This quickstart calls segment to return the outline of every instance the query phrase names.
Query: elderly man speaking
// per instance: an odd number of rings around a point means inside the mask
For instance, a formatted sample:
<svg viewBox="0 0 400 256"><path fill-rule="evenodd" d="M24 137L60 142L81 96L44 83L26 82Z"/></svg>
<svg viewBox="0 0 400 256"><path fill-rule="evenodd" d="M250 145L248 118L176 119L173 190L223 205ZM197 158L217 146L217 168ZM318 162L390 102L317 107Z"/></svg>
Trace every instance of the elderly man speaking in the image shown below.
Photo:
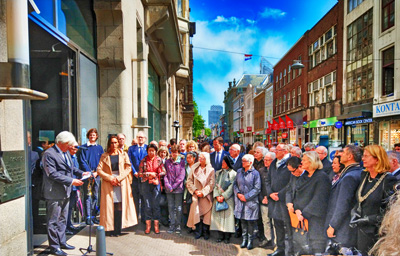
<svg viewBox="0 0 400 256"><path fill-rule="evenodd" d="M66 228L67 217L70 199L69 199L72 188L72 186L81 186L83 181L73 178L74 173L76 176L89 175L89 173L85 173L74 166L72 161L71 156L68 152L69 148L76 142L74 135L67 131L63 131L56 136L55 141L55 145L44 152L42 162L44 171L43 180L43 195L47 203L47 230L50 252L55 255L68 255L61 249L74 249L75 247L67 244L65 232Z"/></svg>

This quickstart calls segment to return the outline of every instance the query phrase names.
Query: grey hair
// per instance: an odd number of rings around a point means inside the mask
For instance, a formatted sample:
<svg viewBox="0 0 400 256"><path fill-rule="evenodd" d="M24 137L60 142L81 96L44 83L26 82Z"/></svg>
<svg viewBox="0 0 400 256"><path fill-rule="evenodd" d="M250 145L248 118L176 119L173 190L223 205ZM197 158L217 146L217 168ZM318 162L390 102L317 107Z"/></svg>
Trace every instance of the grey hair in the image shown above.
<svg viewBox="0 0 400 256"><path fill-rule="evenodd" d="M388 153L388 157L391 159L396 159L400 164L400 152L393 151L389 151Z"/></svg>
<svg viewBox="0 0 400 256"><path fill-rule="evenodd" d="M181 139L179 143L182 142L183 142L187 143L186 139L182 139L182 141Z"/></svg>
<svg viewBox="0 0 400 256"><path fill-rule="evenodd" d="M199 156L202 155L205 157L206 161L206 165L209 165L211 163L210 160L210 154L207 152L201 152L199 155Z"/></svg>
<svg viewBox="0 0 400 256"><path fill-rule="evenodd" d="M236 143L234 144L233 145L232 143L231 148L237 149L236 150L240 151L240 145Z"/></svg>
<svg viewBox="0 0 400 256"><path fill-rule="evenodd" d="M302 150L298 147L293 147L291 151L293 151L294 150L296 154L300 156L300 158L301 158L303 154Z"/></svg>
<svg viewBox="0 0 400 256"><path fill-rule="evenodd" d="M136 136L137 138L140 134L141 135L147 139L147 138L146 134L142 131L139 131Z"/></svg>
<svg viewBox="0 0 400 256"><path fill-rule="evenodd" d="M260 147L260 146L255 149L261 149L262 150L263 158L266 154L267 152L268 154L268 149L264 148L266 147Z"/></svg>
<svg viewBox="0 0 400 256"><path fill-rule="evenodd" d="M311 142L307 142L304 146L304 150L306 148L310 148L311 150L315 149L315 144L314 144Z"/></svg>
<svg viewBox="0 0 400 256"><path fill-rule="evenodd" d="M122 135L125 139L126 137L126 135L122 133L118 133L117 136L117 138Z"/></svg>
<svg viewBox="0 0 400 256"><path fill-rule="evenodd" d="M270 152L266 153L265 157L268 156L273 160L276 158L276 154L273 152Z"/></svg>
<svg viewBox="0 0 400 256"><path fill-rule="evenodd" d="M254 156L250 154L246 154L241 158L246 160L250 162L251 162L251 166L253 166L254 160Z"/></svg>
<svg viewBox="0 0 400 256"><path fill-rule="evenodd" d="M321 148L322 149L324 154L328 154L328 151L326 147L324 146L318 146L317 150L318 149Z"/></svg>
<svg viewBox="0 0 400 256"><path fill-rule="evenodd" d="M283 143L280 143L276 146L279 146L286 151L289 152L289 148L288 145L287 145Z"/></svg>
<svg viewBox="0 0 400 256"><path fill-rule="evenodd" d="M62 131L56 136L55 141L56 144L60 143L63 144L68 143L70 145L74 144L76 141L75 137L71 132L67 131Z"/></svg>
<svg viewBox="0 0 400 256"><path fill-rule="evenodd" d="M345 147L353 157L354 161L358 163L361 162L362 158L363 151L360 147L353 145L346 145Z"/></svg>

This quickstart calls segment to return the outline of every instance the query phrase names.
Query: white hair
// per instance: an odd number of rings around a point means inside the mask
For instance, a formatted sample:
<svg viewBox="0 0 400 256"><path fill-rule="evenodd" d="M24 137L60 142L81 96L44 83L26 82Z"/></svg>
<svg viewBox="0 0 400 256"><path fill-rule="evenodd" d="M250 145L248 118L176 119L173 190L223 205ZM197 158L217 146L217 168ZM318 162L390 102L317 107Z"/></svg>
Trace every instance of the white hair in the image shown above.
<svg viewBox="0 0 400 256"><path fill-rule="evenodd" d="M68 131L62 131L56 136L55 141L56 144L60 143L62 144L69 143L67 144L71 145L76 142L75 136L70 132Z"/></svg>
<svg viewBox="0 0 400 256"><path fill-rule="evenodd" d="M233 144L232 143L231 148L237 149L236 150L240 151L240 147L239 144L235 144L237 143Z"/></svg>
<svg viewBox="0 0 400 256"><path fill-rule="evenodd" d="M287 145L283 143L279 143L277 146L278 148L278 146L282 149L288 152L289 152L289 148L288 145Z"/></svg>
<svg viewBox="0 0 400 256"><path fill-rule="evenodd" d="M303 153L301 149L298 147L294 147L292 148L290 153L293 151L295 151L296 154L300 156L301 159Z"/></svg>
<svg viewBox="0 0 400 256"><path fill-rule="evenodd" d="M139 131L136 136L137 137L141 135L141 136L146 138L147 140L147 137L143 131Z"/></svg>
<svg viewBox="0 0 400 256"><path fill-rule="evenodd" d="M250 162L251 162L251 166L253 166L254 160L254 156L250 154L246 154L241 158L246 160Z"/></svg>
<svg viewBox="0 0 400 256"><path fill-rule="evenodd" d="M273 160L276 158L276 154L273 152L270 152L266 153L265 157L268 156Z"/></svg>
<svg viewBox="0 0 400 256"><path fill-rule="evenodd" d="M322 149L322 153L327 154L328 154L328 151L326 147L324 146L318 146L317 149Z"/></svg>
<svg viewBox="0 0 400 256"><path fill-rule="evenodd" d="M263 157L269 152L267 148L259 146L260 147L255 148L257 149L261 149L261 150Z"/></svg>
<svg viewBox="0 0 400 256"><path fill-rule="evenodd" d="M198 155L200 156L201 155L205 157L206 161L206 165L209 165L211 163L210 160L210 154L206 152L202 152Z"/></svg>

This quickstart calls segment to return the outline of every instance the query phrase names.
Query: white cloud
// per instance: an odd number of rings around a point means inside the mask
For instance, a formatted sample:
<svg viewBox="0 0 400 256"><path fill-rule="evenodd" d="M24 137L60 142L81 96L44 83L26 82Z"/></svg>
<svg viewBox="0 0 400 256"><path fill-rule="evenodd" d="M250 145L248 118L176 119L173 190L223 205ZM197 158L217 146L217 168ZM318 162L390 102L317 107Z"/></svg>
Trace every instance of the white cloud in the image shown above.
<svg viewBox="0 0 400 256"><path fill-rule="evenodd" d="M227 19L223 16L217 16L217 18L213 21L218 23L219 22L226 22L229 20Z"/></svg>
<svg viewBox="0 0 400 256"><path fill-rule="evenodd" d="M252 24L250 25L254 25L257 21L249 19L246 19L247 23Z"/></svg>
<svg viewBox="0 0 400 256"><path fill-rule="evenodd" d="M260 50L262 54L262 56L271 57L266 59L270 62L274 65L284 56L289 49L290 47L288 43L280 36L273 36L263 39L261 39L260 46Z"/></svg>
<svg viewBox="0 0 400 256"><path fill-rule="evenodd" d="M260 15L264 18L271 18L275 19L284 17L285 15L286 17L286 12L283 11L279 9L270 8L266 7L263 12L260 13Z"/></svg>

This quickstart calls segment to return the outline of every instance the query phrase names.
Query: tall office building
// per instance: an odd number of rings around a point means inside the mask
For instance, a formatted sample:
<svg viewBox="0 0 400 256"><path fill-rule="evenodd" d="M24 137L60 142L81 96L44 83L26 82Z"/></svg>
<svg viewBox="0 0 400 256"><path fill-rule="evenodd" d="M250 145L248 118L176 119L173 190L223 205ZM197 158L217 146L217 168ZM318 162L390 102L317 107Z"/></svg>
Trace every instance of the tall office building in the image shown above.
<svg viewBox="0 0 400 256"><path fill-rule="evenodd" d="M209 111L208 112L208 125L216 124L220 122L220 117L223 113L223 107L220 105L212 105Z"/></svg>

